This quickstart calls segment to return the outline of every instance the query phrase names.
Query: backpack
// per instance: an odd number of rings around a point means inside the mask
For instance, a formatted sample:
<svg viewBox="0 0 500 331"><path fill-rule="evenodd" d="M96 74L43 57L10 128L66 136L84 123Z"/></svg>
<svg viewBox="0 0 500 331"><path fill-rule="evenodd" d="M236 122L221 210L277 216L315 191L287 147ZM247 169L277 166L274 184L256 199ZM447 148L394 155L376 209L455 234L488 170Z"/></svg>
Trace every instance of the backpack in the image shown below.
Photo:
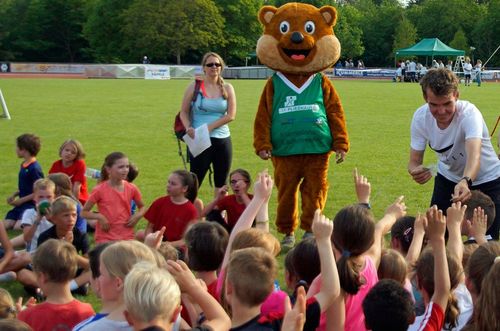
<svg viewBox="0 0 500 331"><path fill-rule="evenodd" d="M180 110L176 115L174 121L174 132L178 140L183 140L183 137L186 133L186 129L181 120L180 115ZM200 91L202 80L196 79L195 84L193 96L191 102L191 106L194 104ZM190 109L190 119L192 119L192 114Z"/></svg>

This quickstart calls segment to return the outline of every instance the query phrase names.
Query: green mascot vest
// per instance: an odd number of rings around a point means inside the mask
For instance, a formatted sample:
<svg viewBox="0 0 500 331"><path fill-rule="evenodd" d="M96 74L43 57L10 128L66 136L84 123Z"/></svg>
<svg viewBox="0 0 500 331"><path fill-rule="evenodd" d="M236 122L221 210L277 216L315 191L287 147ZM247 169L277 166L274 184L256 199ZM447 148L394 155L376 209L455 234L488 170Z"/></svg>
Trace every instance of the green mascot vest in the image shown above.
<svg viewBox="0 0 500 331"><path fill-rule="evenodd" d="M272 154L278 156L285 156L301 154L322 154L331 150L332 144L332 138L327 118L323 100L322 81L322 75L318 73L314 75L300 88L298 88L279 72L272 76L274 90L272 120L271 132Z"/></svg>

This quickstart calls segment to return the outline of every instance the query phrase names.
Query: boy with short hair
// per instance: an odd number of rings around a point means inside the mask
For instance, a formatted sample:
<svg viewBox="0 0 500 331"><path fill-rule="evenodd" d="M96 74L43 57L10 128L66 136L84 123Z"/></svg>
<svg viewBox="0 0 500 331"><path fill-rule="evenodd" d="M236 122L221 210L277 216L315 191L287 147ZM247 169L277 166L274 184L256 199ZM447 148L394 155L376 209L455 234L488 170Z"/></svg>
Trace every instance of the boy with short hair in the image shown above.
<svg viewBox="0 0 500 331"><path fill-rule="evenodd" d="M75 248L69 243L63 240L49 239L39 247L33 257L33 265L40 287L46 296L46 301L40 304L27 308L19 313L18 318L28 324L34 329L38 331L49 331L58 328L67 330L73 328L76 324L94 314L91 304L83 303L73 298L70 289L70 281L74 278L77 268L77 260L78 256Z"/></svg>
<svg viewBox="0 0 500 331"><path fill-rule="evenodd" d="M76 201L66 196L59 196L52 204L49 218L54 225L39 235L38 240L38 246L50 239L57 239L64 240L72 244L80 255L77 254L78 276L70 282L70 290L78 294L87 295L88 286L84 285L90 281L90 277L88 256L89 244L87 235L83 233L75 226L77 217L77 208Z"/></svg>
<svg viewBox="0 0 500 331"><path fill-rule="evenodd" d="M495 205L492 198L478 190L471 190L471 196L465 203L467 206L461 228L462 235L467 236L467 240L463 243L466 245L475 243L482 244L493 239L491 235L486 235L486 231L491 227L496 216L496 212ZM476 213L476 218L483 214L483 211L486 218L486 224L474 224L474 213ZM486 227L483 230L482 227Z"/></svg>
<svg viewBox="0 0 500 331"><path fill-rule="evenodd" d="M126 308L124 313L127 320L134 330L148 331L170 331L181 310L180 302L181 291L191 296L194 302L198 304L203 311L206 318L202 325L191 329L195 331L226 330L231 326L229 318L222 308L212 296L205 291L201 285L195 278L185 263L181 261L177 262L169 260L167 267L168 271L159 268L153 264L145 262L138 263L127 275L124 282L124 300Z"/></svg>
<svg viewBox="0 0 500 331"><path fill-rule="evenodd" d="M277 274L277 264L273 256L262 248L251 247L237 250L232 253L230 261L227 268L226 289L226 298L231 307L232 314L232 318L231 322L232 326L231 330L279 330L280 324L279 319L264 322L260 321L261 315L261 305L274 289L274 280Z"/></svg>
<svg viewBox="0 0 500 331"><path fill-rule="evenodd" d="M36 158L36 156L40 150L41 146L40 142L40 138L32 134L24 134L16 138L16 153L18 157L23 159L18 176L18 188L12 195L7 198L7 203L15 208L9 211L5 217L4 223L7 230L13 228L16 230L21 230L21 221L23 214L27 209L34 208L33 195L33 186L36 180L44 177L41 167Z"/></svg>

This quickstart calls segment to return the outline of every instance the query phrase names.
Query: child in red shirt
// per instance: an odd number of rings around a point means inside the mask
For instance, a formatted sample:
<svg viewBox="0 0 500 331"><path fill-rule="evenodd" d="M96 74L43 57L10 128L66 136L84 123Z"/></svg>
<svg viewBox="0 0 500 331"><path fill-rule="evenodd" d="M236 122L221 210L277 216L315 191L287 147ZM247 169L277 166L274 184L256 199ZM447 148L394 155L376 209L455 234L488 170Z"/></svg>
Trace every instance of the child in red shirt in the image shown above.
<svg viewBox="0 0 500 331"><path fill-rule="evenodd" d="M167 195L154 201L144 215L149 222L145 231L146 236L151 233L160 230L164 225L166 229L163 235L163 240L168 242L177 248L184 246L183 236L189 224L198 218L198 213L190 198L197 195L198 183L196 175L184 170L176 170L169 176L167 184Z"/></svg>
<svg viewBox="0 0 500 331"><path fill-rule="evenodd" d="M227 196L228 188L226 185L219 189L218 193L216 198L203 209L203 216L207 216L207 220L214 221L221 219L220 212L226 211L226 219L224 219L224 223L220 222L228 232L230 232L243 212L250 202L253 196L247 192L251 184L251 178L249 173L243 169L236 169L230 173L230 184L233 194Z"/></svg>
<svg viewBox="0 0 500 331"><path fill-rule="evenodd" d="M72 194L84 205L88 198L87 183L85 175L86 165L84 161L85 153L80 142L76 140L69 139L62 144L59 150L59 155L61 159L54 162L49 170L49 174L61 172L66 174L70 177L72 185Z"/></svg>
<svg viewBox="0 0 500 331"><path fill-rule="evenodd" d="M33 258L33 267L36 274L40 287L47 298L45 302L29 307L18 314L18 319L27 323L35 330L40 331L48 331L57 329L66 330L70 330L78 323L94 314L94 310L90 304L81 302L73 298L70 289L70 282L74 277L76 273L78 255L74 246L64 240L50 239L39 246Z"/></svg>

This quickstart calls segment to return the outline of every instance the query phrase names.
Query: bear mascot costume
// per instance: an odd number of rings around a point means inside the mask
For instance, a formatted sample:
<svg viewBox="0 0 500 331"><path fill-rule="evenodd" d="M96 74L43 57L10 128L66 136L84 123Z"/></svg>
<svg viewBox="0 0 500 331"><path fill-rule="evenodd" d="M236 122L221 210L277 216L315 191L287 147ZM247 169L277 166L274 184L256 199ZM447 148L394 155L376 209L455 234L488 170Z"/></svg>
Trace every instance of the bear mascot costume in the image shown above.
<svg viewBox="0 0 500 331"><path fill-rule="evenodd" d="M259 157L265 160L271 158L274 166L274 175L278 193L278 203L276 223L279 232L285 234L282 244L282 249L289 250L295 243L294 232L298 225L298 189L300 188L302 207L300 227L305 231L304 237L312 236L311 227L315 210L324 208L327 196L329 159L332 152L336 153L337 163L342 162L349 149L349 143L345 120L344 111L337 93L328 77L323 74L323 70L332 66L338 60L340 53L340 43L332 31L336 21L336 9L331 6L324 6L319 9L311 5L300 3L288 3L280 7L266 6L261 8L258 15L264 30L263 35L259 38L256 49L259 60L276 72L268 80L260 99L254 125L254 148Z"/></svg>

